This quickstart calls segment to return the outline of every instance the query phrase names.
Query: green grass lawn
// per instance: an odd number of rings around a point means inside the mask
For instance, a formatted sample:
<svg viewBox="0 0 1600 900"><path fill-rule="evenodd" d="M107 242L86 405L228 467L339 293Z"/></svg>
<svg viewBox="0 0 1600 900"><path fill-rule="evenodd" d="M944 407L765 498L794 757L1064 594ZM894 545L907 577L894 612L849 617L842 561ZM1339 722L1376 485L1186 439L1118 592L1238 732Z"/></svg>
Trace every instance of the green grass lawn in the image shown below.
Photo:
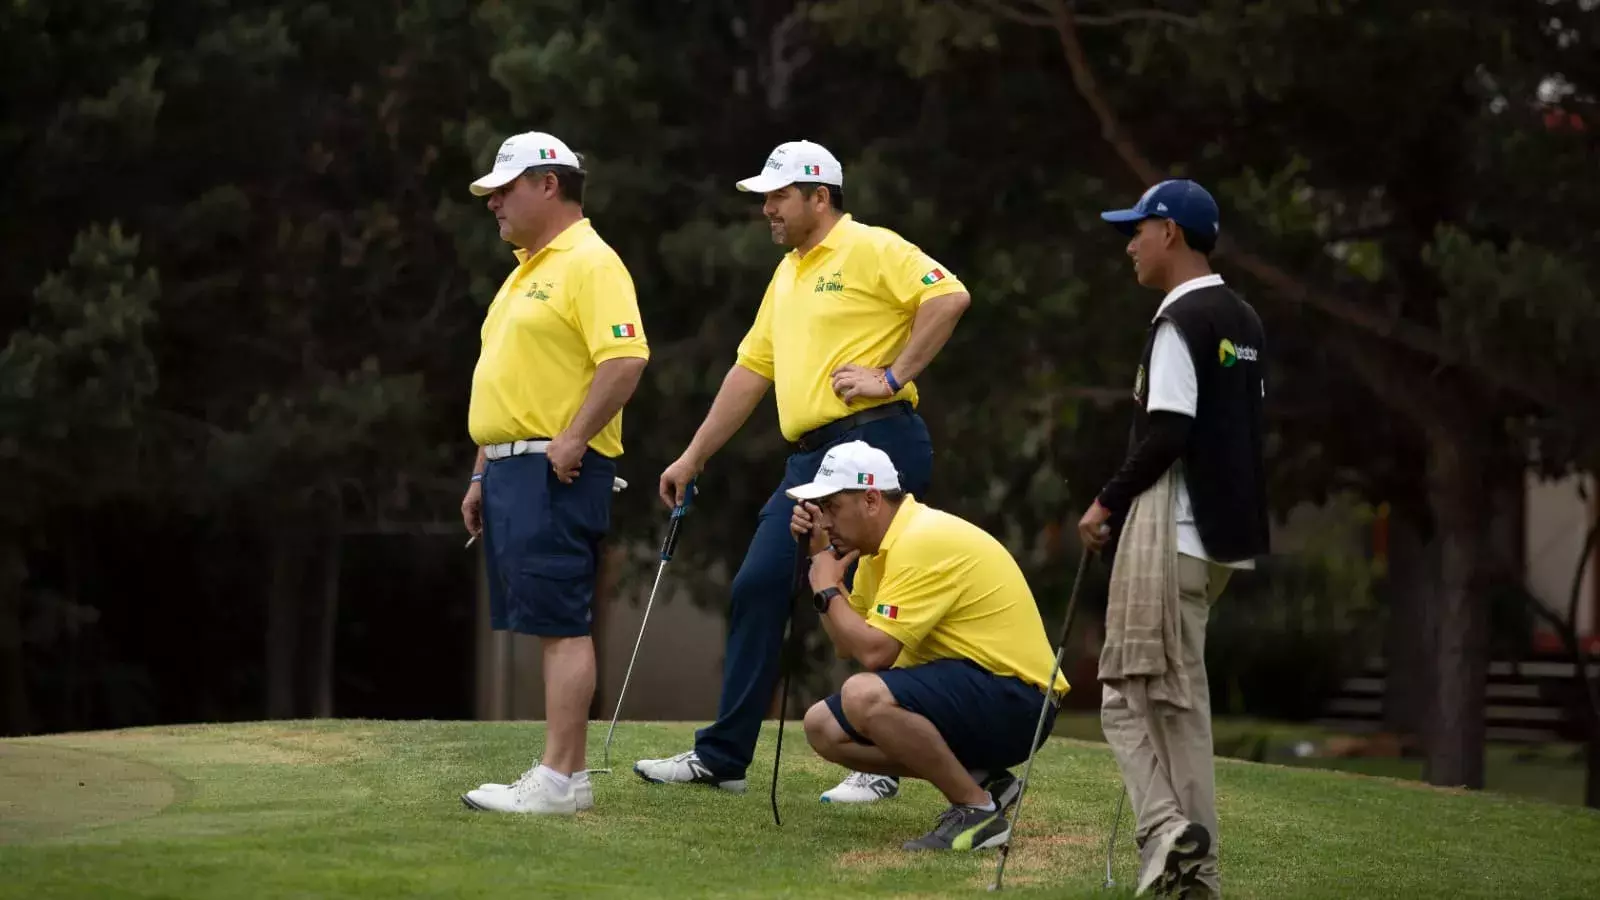
<svg viewBox="0 0 1600 900"><path fill-rule="evenodd" d="M629 770L634 757L674 753L691 745L692 726L656 723L619 725L611 775L595 775L596 810L565 820L468 812L457 795L481 781L515 778L539 747L543 728L535 723L321 721L159 728L0 741L0 897L530 897L583 895L629 897L956 897L981 895L992 876L995 854L907 854L898 846L929 828L944 803L929 785L909 782L899 798L866 807L829 807L816 800L843 772L815 758L794 726L786 737L781 800L785 824L773 826L767 796L774 729L768 725L748 794L735 797L698 786L647 786ZM1600 816L1588 810L1490 794L1435 790L1402 781L1223 760L1218 765L1224 879L1229 897L1600 897ZM1104 843L1120 786L1104 746L1056 738L1041 751L1008 870L1007 892L1029 896L1102 897ZM1117 881L1130 885L1135 857L1126 821L1117 854ZM592 765L599 765L604 724L592 730Z"/></svg>

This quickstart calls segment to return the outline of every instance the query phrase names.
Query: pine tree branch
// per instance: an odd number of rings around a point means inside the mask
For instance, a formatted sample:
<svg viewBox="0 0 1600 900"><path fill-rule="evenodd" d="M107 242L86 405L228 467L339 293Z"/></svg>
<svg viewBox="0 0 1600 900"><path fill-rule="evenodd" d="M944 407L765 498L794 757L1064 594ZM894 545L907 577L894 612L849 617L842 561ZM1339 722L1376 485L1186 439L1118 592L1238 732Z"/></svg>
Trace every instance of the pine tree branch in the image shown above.
<svg viewBox="0 0 1600 900"><path fill-rule="evenodd" d="M1075 22L1080 26L1098 27L1112 26L1139 21L1162 22L1182 26L1191 30L1199 30L1202 26L1201 21L1195 17L1158 9L1138 9L1121 11L1105 15L1091 15L1075 14Z"/></svg>
<svg viewBox="0 0 1600 900"><path fill-rule="evenodd" d="M1214 252L1291 302L1307 306L1367 333L1444 363L1466 367L1491 387L1519 397L1539 408L1585 419L1591 415L1590 403L1562 385L1531 376L1521 370L1466 360L1464 354L1434 331L1369 308L1313 286L1225 235ZM1166 177L1138 147L1107 100L1094 75L1078 34L1079 17L1065 0L1033 0L1050 11L1051 27L1056 31L1076 90L1099 122L1102 137L1144 188Z"/></svg>

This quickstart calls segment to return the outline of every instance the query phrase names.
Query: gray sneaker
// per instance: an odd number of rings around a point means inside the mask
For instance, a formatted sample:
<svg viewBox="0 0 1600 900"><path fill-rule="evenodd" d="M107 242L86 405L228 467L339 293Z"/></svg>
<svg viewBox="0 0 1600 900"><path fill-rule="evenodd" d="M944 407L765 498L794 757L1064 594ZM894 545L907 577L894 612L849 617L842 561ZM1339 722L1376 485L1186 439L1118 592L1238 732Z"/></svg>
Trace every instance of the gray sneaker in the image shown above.
<svg viewBox="0 0 1600 900"><path fill-rule="evenodd" d="M1152 891L1158 896L1177 896L1198 884L1199 867L1211 848L1211 838L1207 829L1199 824L1189 823L1168 830L1158 837L1139 880L1136 897Z"/></svg>
<svg viewBox="0 0 1600 900"><path fill-rule="evenodd" d="M953 805L942 812L934 829L922 837L904 844L905 850L977 850L994 848L1006 843L1010 835L1009 825L997 803L996 810L986 811L969 806Z"/></svg>
<svg viewBox="0 0 1600 900"><path fill-rule="evenodd" d="M635 762L634 771L647 782L660 784L669 783L692 783L705 784L733 793L744 793L747 788L747 779L728 779L717 776L701 761L696 752L691 750L665 759L643 759Z"/></svg>

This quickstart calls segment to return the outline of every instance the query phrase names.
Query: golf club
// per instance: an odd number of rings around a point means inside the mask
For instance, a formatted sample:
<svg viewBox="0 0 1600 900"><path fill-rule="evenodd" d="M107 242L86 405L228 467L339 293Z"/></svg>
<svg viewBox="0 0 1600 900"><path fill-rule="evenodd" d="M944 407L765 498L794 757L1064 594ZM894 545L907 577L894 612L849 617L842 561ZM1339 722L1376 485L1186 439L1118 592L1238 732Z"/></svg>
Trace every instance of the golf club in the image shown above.
<svg viewBox="0 0 1600 900"><path fill-rule="evenodd" d="M639 632L625 676L624 682L618 696L604 747L603 768L589 771L599 773L610 773L609 754L614 732L656 595L667 564L673 558L682 520L688 511L696 490L695 480L691 479L679 503L673 508L669 522L669 526L660 551L658 570L645 609Z"/></svg>
<svg viewBox="0 0 1600 900"><path fill-rule="evenodd" d="M1083 580L1088 567L1090 549L1086 544L1082 554L1071 592L1053 669L1046 683L1045 698L1042 705L1029 755L1021 782L1010 825L1010 833L1005 843L1001 845L995 880L990 886L989 891L1001 891L1004 870L1010 851L1025 794L1030 781L1032 764L1043 735L1046 719L1050 705L1054 681L1061 669Z"/></svg>
<svg viewBox="0 0 1600 900"><path fill-rule="evenodd" d="M789 688L794 660L785 658L793 655L780 650L780 665L783 669L776 748L771 783L771 804L775 825L782 827L777 800L779 771ZM805 575L808 558L805 552L809 545L810 530L796 537L796 553L789 600L789 612L783 648L787 651L788 637L794 633L793 622L796 598Z"/></svg>
<svg viewBox="0 0 1600 900"><path fill-rule="evenodd" d="M1127 791L1119 785L1119 793L1113 825L1108 841L1106 853L1106 875L1104 887L1109 889L1115 886L1112 870L1113 856L1113 851L1122 816L1123 806Z"/></svg>

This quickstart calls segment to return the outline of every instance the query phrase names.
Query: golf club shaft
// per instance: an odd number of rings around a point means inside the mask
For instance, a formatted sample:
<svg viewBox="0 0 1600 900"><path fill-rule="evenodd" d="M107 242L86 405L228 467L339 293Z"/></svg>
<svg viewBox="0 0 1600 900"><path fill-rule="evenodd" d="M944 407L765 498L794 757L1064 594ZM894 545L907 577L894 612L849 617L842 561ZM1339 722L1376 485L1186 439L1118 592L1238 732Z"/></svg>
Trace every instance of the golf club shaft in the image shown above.
<svg viewBox="0 0 1600 900"><path fill-rule="evenodd" d="M1126 797L1126 791L1119 783L1119 793L1113 825L1107 844L1106 853L1106 870L1105 887L1110 888L1115 886L1112 869L1114 847L1121 821L1124 801Z"/></svg>
<svg viewBox="0 0 1600 900"><path fill-rule="evenodd" d="M688 511L696 492L696 479L691 479L678 503L674 507L670 518L668 531L662 543L657 574L652 586L622 687L618 695L604 747L604 771L610 772L609 751L616 726L653 605L667 565L674 555L682 520Z"/></svg>
<svg viewBox="0 0 1600 900"><path fill-rule="evenodd" d="M605 743L604 758L604 767L609 770L609 750L614 732L631 677L652 608L654 600L668 561L663 559L658 566L658 571L647 602L640 628L617 700Z"/></svg>
<svg viewBox="0 0 1600 900"><path fill-rule="evenodd" d="M1003 882L1003 872L1009 856L1010 841L1014 838L1024 798L1031 779L1031 769L1042 738L1051 703L1054 683L1062 667L1077 603L1088 564L1090 550L1086 545L1082 554L1071 592L1052 671L1047 681L1035 733L1019 790L1009 829L1010 833L1002 850L997 866L996 876L991 890L1000 890Z"/></svg>
<svg viewBox="0 0 1600 900"><path fill-rule="evenodd" d="M795 560L789 598L789 613L786 628L788 633L780 647L780 668L783 680L780 695L779 722L771 785L771 804L775 825L782 826L777 800L779 771L790 680L792 673L792 667L784 665L789 636L793 631L793 620L797 596L806 571L807 557L805 550L809 547L810 531L796 537Z"/></svg>

